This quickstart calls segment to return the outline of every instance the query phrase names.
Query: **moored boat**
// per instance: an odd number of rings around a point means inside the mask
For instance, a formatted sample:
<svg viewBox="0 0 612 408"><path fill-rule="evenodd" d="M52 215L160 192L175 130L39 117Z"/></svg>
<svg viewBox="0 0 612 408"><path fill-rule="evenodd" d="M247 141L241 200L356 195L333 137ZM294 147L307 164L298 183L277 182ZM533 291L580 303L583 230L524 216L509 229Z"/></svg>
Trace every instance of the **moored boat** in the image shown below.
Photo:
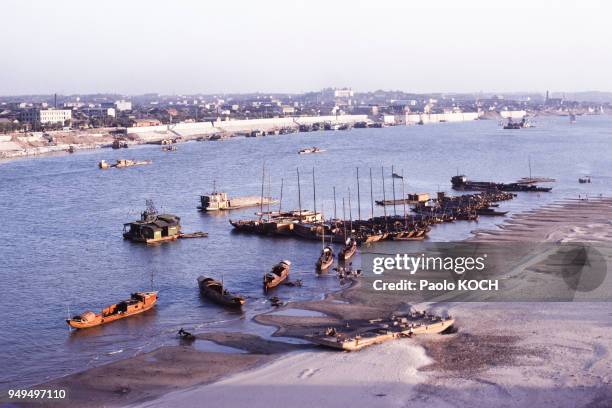
<svg viewBox="0 0 612 408"><path fill-rule="evenodd" d="M287 260L283 260L273 267L271 271L265 274L263 278L263 282L264 290L272 289L280 284L287 279L290 270L291 262Z"/></svg>
<svg viewBox="0 0 612 408"><path fill-rule="evenodd" d="M492 216L502 216L506 215L508 211L498 211L492 208L481 208L476 210L477 215Z"/></svg>
<svg viewBox="0 0 612 408"><path fill-rule="evenodd" d="M275 204L275 203L279 202L271 197L252 196L229 198L226 192L218 192L216 190L209 194L200 196L201 205L196 208L202 211L212 211L231 210L249 207Z"/></svg>
<svg viewBox="0 0 612 408"><path fill-rule="evenodd" d="M472 181L467 179L465 175L452 176L451 180L452 188L456 190L479 191L498 192L496 191L507 192L548 192L553 189L550 187L544 187L538 186L532 183L527 184L523 182L505 183Z"/></svg>
<svg viewBox="0 0 612 408"><path fill-rule="evenodd" d="M362 328L355 330L344 331L344 329L330 327L323 332L310 334L305 336L307 340L313 343L340 350L347 351L357 351L369 346L404 337L410 337L414 335L429 334L439 334L450 328L454 323L454 319L449 317L445 318L437 317L426 318L424 317L417 320L411 321L403 317L397 317L388 321L382 321L377 324L372 324Z"/></svg>
<svg viewBox="0 0 612 408"><path fill-rule="evenodd" d="M217 281L212 278L208 278L200 275L197 280L201 294L205 297L219 304L230 307L240 307L246 302L243 296L231 293L225 289L223 283Z"/></svg>
<svg viewBox="0 0 612 408"><path fill-rule="evenodd" d="M72 328L81 329L89 328L112 322L113 321L142 313L152 308L155 304L157 300L157 292L137 292L131 294L130 298L119 302L103 309L101 313L97 314L91 311L87 311L70 319L66 320L67 324Z"/></svg>
<svg viewBox="0 0 612 408"><path fill-rule="evenodd" d="M141 219L139 220L124 224L124 229L123 238L135 242L141 242L149 244L166 241L176 240L180 237L181 233L180 217L170 214L158 214L151 200L147 200L147 209L141 213Z"/></svg>
<svg viewBox="0 0 612 408"><path fill-rule="evenodd" d="M340 252L338 256L339 261L345 261L351 258L355 253L357 249L357 241L352 238L348 238L343 248Z"/></svg>
<svg viewBox="0 0 612 408"><path fill-rule="evenodd" d="M332 265L334 260L334 256L332 248L327 245L322 251L320 256L317 261L316 266L317 271L321 272L326 270Z"/></svg>

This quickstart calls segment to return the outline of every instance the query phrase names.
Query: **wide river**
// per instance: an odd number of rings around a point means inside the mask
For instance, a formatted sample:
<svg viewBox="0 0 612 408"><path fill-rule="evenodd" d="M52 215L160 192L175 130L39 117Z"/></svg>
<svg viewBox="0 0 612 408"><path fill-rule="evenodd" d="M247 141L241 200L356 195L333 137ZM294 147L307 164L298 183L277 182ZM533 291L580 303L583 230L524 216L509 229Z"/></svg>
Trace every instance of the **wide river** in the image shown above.
<svg viewBox="0 0 612 408"><path fill-rule="evenodd" d="M552 193L525 193L501 206L512 214L567 197L612 195L612 118L605 116L580 117L574 125L566 118L539 118L531 129L503 130L495 120L330 132L317 132L257 138L236 138L228 141L179 144L177 152L162 152L159 146L142 146L116 151L108 149L0 162L0 213L2 217L0 256L0 389L30 385L166 345L177 345L176 332L180 327L197 332L224 329L269 335L273 330L251 322L252 316L272 308L261 288L262 274L282 258L293 261L292 278L304 280L304 287L280 287L273 293L284 300L313 299L340 287L334 276L316 277L313 267L322 244L286 238L257 237L233 233L228 219L252 216L256 208L210 215L196 211L200 195L211 191L215 180L218 188L233 196L260 194L262 165L266 167L272 195L278 197L283 179L283 209L297 208L298 195L296 169L300 170L303 208L313 207L312 172L315 168L317 209L333 217L333 186L337 190L338 213L341 217L341 200L351 188L352 215L357 218L359 203L363 218L371 213L369 169L373 169L374 198L382 198L381 165L385 168L387 198L392 198L391 166L405 175L405 192L451 191L449 179L459 171L474 180L514 181L529 174L529 159L534 176L556 177ZM122 224L138 218L148 198L153 199L158 209L181 216L184 231L207 231L209 238L185 240L149 247L122 240ZM67 330L66 317L87 310L96 311L138 290L159 290L157 308L143 315L81 332ZM244 313L229 312L200 298L196 281L199 274L223 279L229 288L248 297ZM429 239L443 241L465 239L473 229L494 227L505 219L481 217L480 222L459 222L434 226ZM154 164L126 169L98 170L97 163L103 159L113 161L119 158L152 159ZM298 149L315 145L327 150L324 154L298 155ZM578 184L579 175L592 175L592 184ZM360 168L360 204L357 198L356 167ZM396 195L401 193L401 182L396 178ZM383 214L379 206L374 213Z"/></svg>

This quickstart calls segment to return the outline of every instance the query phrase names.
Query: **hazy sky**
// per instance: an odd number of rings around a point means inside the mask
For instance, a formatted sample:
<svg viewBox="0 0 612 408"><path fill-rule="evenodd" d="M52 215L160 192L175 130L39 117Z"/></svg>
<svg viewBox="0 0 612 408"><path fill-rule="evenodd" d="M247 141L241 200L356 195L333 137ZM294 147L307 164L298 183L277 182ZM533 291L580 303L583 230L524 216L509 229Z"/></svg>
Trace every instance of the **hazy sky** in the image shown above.
<svg viewBox="0 0 612 408"><path fill-rule="evenodd" d="M329 86L349 86L356 90L394 89L417 92L436 91L546 91L612 90L612 1L485 0L481 1L441 0L377 0L363 1L319 0L141 1L130 0L64 1L3 0L0 4L0 94L114 92L132 94L151 92L169 93L264 92L296 92L316 90Z"/></svg>

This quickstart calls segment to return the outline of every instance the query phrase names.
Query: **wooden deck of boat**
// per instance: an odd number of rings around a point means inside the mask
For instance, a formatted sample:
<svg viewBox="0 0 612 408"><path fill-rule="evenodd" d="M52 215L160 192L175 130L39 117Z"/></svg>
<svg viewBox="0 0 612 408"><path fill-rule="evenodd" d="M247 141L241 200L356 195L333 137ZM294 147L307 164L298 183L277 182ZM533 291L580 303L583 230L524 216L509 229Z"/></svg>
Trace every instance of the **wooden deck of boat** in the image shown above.
<svg viewBox="0 0 612 408"><path fill-rule="evenodd" d="M412 335L427 334L438 334L444 331L454 324L454 319L448 319L440 321L432 322L428 324L423 324L401 330L397 330L373 327L349 338L343 340L342 338L331 336L306 335L307 340L313 343L332 348L347 351L358 351L365 347L385 342L391 340Z"/></svg>

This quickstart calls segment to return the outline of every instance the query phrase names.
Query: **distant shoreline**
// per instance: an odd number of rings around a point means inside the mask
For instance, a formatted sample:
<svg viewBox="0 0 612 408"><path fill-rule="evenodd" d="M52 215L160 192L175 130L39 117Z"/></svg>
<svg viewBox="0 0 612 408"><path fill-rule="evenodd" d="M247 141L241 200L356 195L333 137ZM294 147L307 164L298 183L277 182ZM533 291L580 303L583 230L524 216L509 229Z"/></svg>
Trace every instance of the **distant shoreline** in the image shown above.
<svg viewBox="0 0 612 408"><path fill-rule="evenodd" d="M128 145L159 144L164 140L173 140L184 142L196 140L207 141L220 140L243 136L251 132L268 132L272 135L280 130L292 128L295 133L299 131L299 124L328 123L353 125L357 122L370 121L366 115L341 115L334 116L289 117L265 119L233 120L210 122L186 122L156 126L127 128L124 137ZM117 128L100 128L98 129L20 133L0 135L0 164L16 159L41 157L53 155L68 154L71 146L77 151L82 150L93 150L111 147L115 138L110 132ZM425 120L424 124L471 122L477 120L498 120L502 117L496 112L487 112L477 117L457 117L451 120L439 119ZM49 145L47 140L42 136L46 133L56 140L55 145ZM399 123L391 126L416 126L416 116L411 123ZM549 117L562 117L565 115L542 113L538 116ZM588 116L602 116L598 114Z"/></svg>

